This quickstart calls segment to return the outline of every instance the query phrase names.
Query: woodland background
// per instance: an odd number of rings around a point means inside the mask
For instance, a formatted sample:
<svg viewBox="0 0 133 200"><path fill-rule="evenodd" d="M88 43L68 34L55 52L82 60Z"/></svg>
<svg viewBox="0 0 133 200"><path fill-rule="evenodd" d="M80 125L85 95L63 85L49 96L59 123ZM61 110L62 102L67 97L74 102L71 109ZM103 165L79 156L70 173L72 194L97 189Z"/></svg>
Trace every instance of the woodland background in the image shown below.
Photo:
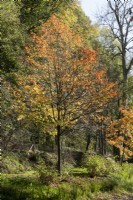
<svg viewBox="0 0 133 200"><path fill-rule="evenodd" d="M0 71L1 75L1 150L2 154L1 163L1 169L3 173L2 180L2 195L3 199L43 199L81 199L84 195L84 199L98 199L98 196L102 199L116 198L105 194L105 197L101 197L99 192L116 190L129 192L129 196L124 197L130 199L130 194L133 185L132 168L132 164L125 164L125 162L132 163L133 155L133 39L133 6L132 1L109 1L104 13L99 18L99 23L93 24L81 9L80 2L73 0L33 0L20 0L16 1L0 1L1 11L1 67ZM19 183L20 188L16 194L15 189ZM84 186L84 189L80 186L81 182ZM90 180L88 186L88 177ZM117 176L119 171L120 177ZM15 177L11 176L16 173ZM28 187L27 191L24 187Z"/></svg>

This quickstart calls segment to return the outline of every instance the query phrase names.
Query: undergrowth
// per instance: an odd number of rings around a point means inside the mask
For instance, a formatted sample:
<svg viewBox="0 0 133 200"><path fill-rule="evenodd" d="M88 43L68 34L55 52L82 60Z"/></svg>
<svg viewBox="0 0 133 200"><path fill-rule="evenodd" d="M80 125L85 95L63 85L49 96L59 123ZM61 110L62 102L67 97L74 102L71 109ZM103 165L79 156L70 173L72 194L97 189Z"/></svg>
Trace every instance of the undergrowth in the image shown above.
<svg viewBox="0 0 133 200"><path fill-rule="evenodd" d="M1 200L43 200L47 199L54 200L91 200L97 199L98 194L106 194L106 200L108 195L111 193L126 193L133 194L133 165L125 163L122 167L117 163L116 164L114 160L101 157L101 156L92 156L88 158L86 156L82 162L82 166L68 169L67 167L64 171L60 177L57 172L53 169L47 168L43 163L39 165L34 170L30 168L27 172L22 171L18 161L16 159L17 165L16 169L20 169L20 173L14 173L15 168L14 166L13 175L12 172L10 169L10 173L6 173L1 175L1 184L0 182L1 190Z"/></svg>

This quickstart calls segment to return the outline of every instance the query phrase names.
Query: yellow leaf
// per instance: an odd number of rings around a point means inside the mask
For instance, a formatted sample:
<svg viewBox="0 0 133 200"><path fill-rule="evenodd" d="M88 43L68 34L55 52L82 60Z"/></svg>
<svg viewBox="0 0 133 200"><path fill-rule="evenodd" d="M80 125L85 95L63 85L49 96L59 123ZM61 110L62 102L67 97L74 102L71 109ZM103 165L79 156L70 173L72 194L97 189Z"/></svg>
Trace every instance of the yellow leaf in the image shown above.
<svg viewBox="0 0 133 200"><path fill-rule="evenodd" d="M27 85L26 84L25 89L30 89L30 87L31 86Z"/></svg>
<svg viewBox="0 0 133 200"><path fill-rule="evenodd" d="M36 86L35 85L34 90L35 92L40 93L40 89Z"/></svg>
<svg viewBox="0 0 133 200"><path fill-rule="evenodd" d="M17 120L19 121L25 118L25 116L21 114L21 115L18 116Z"/></svg>

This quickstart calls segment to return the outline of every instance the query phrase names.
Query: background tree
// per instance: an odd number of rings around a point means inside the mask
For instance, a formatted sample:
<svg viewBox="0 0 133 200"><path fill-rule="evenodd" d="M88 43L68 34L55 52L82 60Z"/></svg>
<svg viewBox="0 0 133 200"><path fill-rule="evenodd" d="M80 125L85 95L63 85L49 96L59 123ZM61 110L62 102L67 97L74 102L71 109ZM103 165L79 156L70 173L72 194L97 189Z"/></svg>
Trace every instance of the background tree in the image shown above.
<svg viewBox="0 0 133 200"><path fill-rule="evenodd" d="M123 117L121 119L113 121L112 122L109 127L108 129L108 133L107 138L108 142L112 145L112 144L119 148L120 150L120 154L122 158L127 158L133 155L133 109L131 106L131 108L127 110L123 109L120 111L123 113ZM116 133L119 132L119 134ZM123 144L124 142L124 146Z"/></svg>
<svg viewBox="0 0 133 200"><path fill-rule="evenodd" d="M1 69L7 72L9 72L12 70L16 70L22 61L22 55L21 57L22 51L22 45L24 36L23 33L23 29L21 25L19 17L20 13L20 7L22 6L16 5L14 1L8 1L6 2L2 1L0 2L1 10L1 48L2 52L0 56L1 60Z"/></svg>
<svg viewBox="0 0 133 200"><path fill-rule="evenodd" d="M129 73L133 64L133 59L132 57L133 53L133 49L132 45L133 39L132 33L133 31L132 26L133 28L132 14L133 4L132 6L132 1L128 0L129 1L113 1L109 0L108 3L108 10L106 14L102 17L103 21L103 24L108 26L109 28L109 37L113 39L111 40L117 43L115 46L114 52L115 56L116 54L120 56L123 75L123 80L127 81L127 76Z"/></svg>
<svg viewBox="0 0 133 200"><path fill-rule="evenodd" d="M128 96L129 91L128 82L128 76L132 70L133 62L133 49L132 45L133 41L133 26L132 15L133 6L132 1L128 0L129 1L122 1L124 0L118 1L113 1L109 0L108 3L108 8L107 12L99 19L102 19L102 24L108 27L109 31L107 36L109 39L110 43L107 44L108 48L110 48L111 49L115 59L116 59L117 56L119 60L119 65L121 68L121 75L119 81L119 89L120 91L118 101L118 107L118 111L121 105L127 107L130 100L129 99L129 94ZM122 114L118 112L118 118L121 118ZM115 153L118 154L117 149L116 148ZM131 88L131 84L130 82L130 86Z"/></svg>
<svg viewBox="0 0 133 200"><path fill-rule="evenodd" d="M91 48L92 48L94 44L94 40L96 44L96 42L97 36L98 38L99 33L97 25L93 25L92 26L91 21L88 16L86 16L82 9L79 2L78 4L77 1L73 1L70 5L70 3L65 6L65 10L62 6L59 11L60 12L57 12L58 17L62 19L66 25L67 24L70 27L75 34L79 34L82 39L82 43L84 40L85 45Z"/></svg>
<svg viewBox="0 0 133 200"><path fill-rule="evenodd" d="M68 3L69 4L70 4L75 1L73 0L38 0L33 1L29 0L21 0L22 5L20 19L21 19L21 23L25 25L26 30L29 32L30 30L34 30L34 28L40 24L39 21L39 20L43 20L44 22L48 20L50 16L57 12L59 12L61 8L66 9L63 7L66 7Z"/></svg>

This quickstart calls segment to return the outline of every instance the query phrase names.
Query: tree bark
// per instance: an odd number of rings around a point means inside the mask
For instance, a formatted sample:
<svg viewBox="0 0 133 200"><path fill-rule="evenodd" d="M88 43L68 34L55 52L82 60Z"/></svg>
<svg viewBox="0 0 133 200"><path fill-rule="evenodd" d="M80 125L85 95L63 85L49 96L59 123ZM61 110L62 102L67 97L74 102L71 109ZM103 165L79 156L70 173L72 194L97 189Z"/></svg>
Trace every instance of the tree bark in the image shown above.
<svg viewBox="0 0 133 200"><path fill-rule="evenodd" d="M115 146L113 146L113 156L116 158L114 159L118 161L119 159L120 161L120 152L119 148L118 148Z"/></svg>
<svg viewBox="0 0 133 200"><path fill-rule="evenodd" d="M91 139L90 133L88 133L87 138L86 151L88 151Z"/></svg>
<svg viewBox="0 0 133 200"><path fill-rule="evenodd" d="M59 124L57 127L57 157L58 155L57 167L58 173L61 174L61 147L60 140L61 132L61 128Z"/></svg>

